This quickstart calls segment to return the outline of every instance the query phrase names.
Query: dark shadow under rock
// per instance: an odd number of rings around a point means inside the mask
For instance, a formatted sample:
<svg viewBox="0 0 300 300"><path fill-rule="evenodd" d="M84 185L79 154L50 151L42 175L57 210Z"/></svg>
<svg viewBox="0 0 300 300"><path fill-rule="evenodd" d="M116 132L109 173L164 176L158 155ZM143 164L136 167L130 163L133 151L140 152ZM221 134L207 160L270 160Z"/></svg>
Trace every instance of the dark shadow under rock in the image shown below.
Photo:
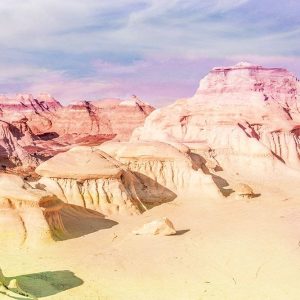
<svg viewBox="0 0 300 300"><path fill-rule="evenodd" d="M62 209L60 213L63 225L66 230L67 236L60 237L57 239L62 240L76 238L85 235L104 229L108 229L119 223L112 220L108 219L102 214L96 211L88 209L75 205L66 204Z"/></svg>

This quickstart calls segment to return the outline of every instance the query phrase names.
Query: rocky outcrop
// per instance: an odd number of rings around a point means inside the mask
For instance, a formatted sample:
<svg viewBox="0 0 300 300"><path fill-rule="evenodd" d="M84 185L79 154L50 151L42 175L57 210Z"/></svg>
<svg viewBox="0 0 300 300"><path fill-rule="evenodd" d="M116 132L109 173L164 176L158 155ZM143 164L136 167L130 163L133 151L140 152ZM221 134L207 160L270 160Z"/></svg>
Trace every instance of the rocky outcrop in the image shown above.
<svg viewBox="0 0 300 300"><path fill-rule="evenodd" d="M51 243L62 240L78 237L98 230L112 227L117 223L104 217L104 215L91 211L79 206L67 204L60 200L53 194L45 190L45 186L33 181L27 181L15 175L0 173L0 229L1 247L10 251L14 251L16 247L31 247L47 246Z"/></svg>
<svg viewBox="0 0 300 300"><path fill-rule="evenodd" d="M60 217L60 211L63 207L63 203L51 194L44 191L33 188L21 178L15 175L0 174L0 227L1 245L5 245L8 247L18 247L23 245L33 247L42 244L51 242L56 238L65 235L65 230Z"/></svg>
<svg viewBox="0 0 300 300"><path fill-rule="evenodd" d="M136 97L129 100L113 99L107 99L91 101L81 101L75 102L67 106L62 106L58 101L48 94L42 94L35 97L29 94L21 94L13 98L4 96L0 97L0 120L12 124L15 131L13 134L17 137L20 146L25 147L26 151L44 160L60 152L65 151L77 145L98 145L103 142L111 139L124 140L128 140L133 130L137 127L142 125L147 115L155 109L148 104L143 102Z"/></svg>
<svg viewBox="0 0 300 300"><path fill-rule="evenodd" d="M139 100L121 101L104 101L81 101L73 103L65 107L62 107L49 116L46 116L50 121L48 128L42 128L37 123L40 117L36 115L29 123L31 127L35 129L36 133L39 129L40 134L46 131L57 133L59 137L66 135L75 138L89 136L109 136L124 140L128 139L135 128L143 124L146 117L154 109L149 105L144 103Z"/></svg>
<svg viewBox="0 0 300 300"><path fill-rule="evenodd" d="M75 102L67 106L62 106L58 101L48 94L42 94L36 97L29 95L18 95L13 99L3 96L0 99L0 108L1 116L0 118L8 122L19 121L26 118L27 124L33 133L37 135L53 132L60 136L66 135L79 137L98 135L111 135L116 136L120 139L128 139L132 133L133 129L143 124L145 118L154 108L135 97L129 100L107 99L95 101L81 101Z"/></svg>
<svg viewBox="0 0 300 300"><path fill-rule="evenodd" d="M107 99L92 101L81 101L75 102L67 106L62 106L58 101L48 94L42 94L34 97L30 94L20 94L14 98L3 96L0 97L0 120L11 124L15 130L20 146L24 147L30 154L35 155L44 160L60 152L65 151L76 145L98 145L103 142L111 139L128 140L133 130L137 127L142 125L145 119L154 109L148 104L143 102L136 97L126 101L119 99Z"/></svg>
<svg viewBox="0 0 300 300"><path fill-rule="evenodd" d="M193 162L189 154L189 150L186 146L174 143L173 145L160 142L140 142L136 143L132 142L128 143L106 142L98 147L109 154L128 167L140 180L145 185L150 188L146 191L151 191L151 194L143 197L148 199L152 197L166 201L165 197L171 200L173 192L175 196L186 195L198 198L204 195L213 196L219 196L219 191L211 176L203 173L202 169L194 166ZM153 193L154 189L158 193Z"/></svg>
<svg viewBox="0 0 300 300"><path fill-rule="evenodd" d="M143 124L145 119L154 109L151 105L142 101L137 97L133 95L131 99L118 102L110 100L92 102L92 104L100 108L102 112L110 122L112 133L116 134L115 139L124 141L129 140L133 130Z"/></svg>
<svg viewBox="0 0 300 300"><path fill-rule="evenodd" d="M30 136L30 132L26 131L22 134L21 130L9 123L0 120L0 164L2 169L4 169L19 166L28 167L32 167L37 166L39 160L35 157L29 154L21 145L22 144L30 143L32 136Z"/></svg>
<svg viewBox="0 0 300 300"><path fill-rule="evenodd" d="M57 133L59 136L66 135L74 135L81 136L103 134L113 134L109 118L98 108L88 101L81 101L69 105L60 109L51 119L51 126L50 130Z"/></svg>
<svg viewBox="0 0 300 300"><path fill-rule="evenodd" d="M211 161L215 161L219 166L235 174L249 176L257 175L256 180L261 180L267 174L272 177L275 173L280 177L285 172L289 172L292 177L296 174L291 169L300 169L299 155L300 151L299 128L300 121L299 100L299 80L285 69L275 68L266 68L246 63L241 63L231 67L222 67L213 69L201 82L196 94L191 98L178 101L171 105L152 112L145 122L143 126L135 130L130 141L137 141L158 140L184 143L190 147L193 152L201 156L207 156Z"/></svg>
<svg viewBox="0 0 300 300"><path fill-rule="evenodd" d="M49 94L41 94L35 97L31 94L17 94L15 98L5 96L1 96L0 99L1 118L10 121L17 121L22 118L31 113L39 114L42 113L53 112L63 106Z"/></svg>
<svg viewBox="0 0 300 300"><path fill-rule="evenodd" d="M43 177L39 180L39 184L65 202L101 212L107 215L116 214L138 214L146 209L135 189L137 183L134 176L124 168L122 168L122 165L107 154L102 151L88 147L76 147L66 152L58 154L51 159L41 164L35 171Z"/></svg>

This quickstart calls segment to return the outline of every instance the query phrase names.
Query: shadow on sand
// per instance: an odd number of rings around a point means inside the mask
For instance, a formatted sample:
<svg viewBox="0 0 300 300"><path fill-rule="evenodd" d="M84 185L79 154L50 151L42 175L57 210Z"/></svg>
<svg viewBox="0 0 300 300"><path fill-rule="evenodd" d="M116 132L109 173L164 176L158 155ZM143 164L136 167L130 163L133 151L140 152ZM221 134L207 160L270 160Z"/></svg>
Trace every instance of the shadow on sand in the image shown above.
<svg viewBox="0 0 300 300"><path fill-rule="evenodd" d="M8 283L16 279L19 289L14 288L10 288L6 292L2 291L0 293L1 294L13 299L37 299L52 296L64 291L83 285L84 281L78 277L72 272L68 270L62 270L58 271L51 271L22 275L14 277L5 277L5 281ZM24 292L24 295L21 294Z"/></svg>
<svg viewBox="0 0 300 300"><path fill-rule="evenodd" d="M61 218L68 235L63 238L60 238L60 240L63 240L75 238L95 232L100 230L107 229L112 227L118 223L112 220L108 219L102 214L96 211L88 209L75 205L66 204L64 208L61 211Z"/></svg>
<svg viewBox="0 0 300 300"><path fill-rule="evenodd" d="M190 155L193 161L194 167L196 169L202 169L203 173L207 175L210 175L220 191L223 195L223 196L227 197L234 192L234 190L230 188L225 187L229 187L229 183L223 178L211 172L207 166L207 161L205 158L198 154L193 153ZM224 170L219 166L217 164L215 168L214 168L216 172Z"/></svg>
<svg viewBox="0 0 300 300"><path fill-rule="evenodd" d="M175 232L177 233L173 235L178 236L179 236L184 234L190 231L190 229L187 229L183 230L179 230Z"/></svg>

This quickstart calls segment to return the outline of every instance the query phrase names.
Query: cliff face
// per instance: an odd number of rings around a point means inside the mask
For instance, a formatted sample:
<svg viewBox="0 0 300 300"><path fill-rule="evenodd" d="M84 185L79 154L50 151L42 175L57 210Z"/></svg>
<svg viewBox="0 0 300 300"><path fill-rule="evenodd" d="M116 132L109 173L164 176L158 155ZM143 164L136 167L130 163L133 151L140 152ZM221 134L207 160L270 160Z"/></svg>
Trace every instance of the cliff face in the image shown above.
<svg viewBox="0 0 300 300"><path fill-rule="evenodd" d="M120 143L112 142L106 142L99 146L99 148L111 155L123 164L140 179L143 184L148 187L150 191L156 191L158 192L146 195L142 199L157 198L163 202L173 199L178 196L189 194L189 197L198 197L199 194L213 197L217 195L219 197L220 193L211 176L203 173L202 169L194 165L188 149L180 145L173 145L161 142L137 142L139 143L127 142Z"/></svg>
<svg viewBox="0 0 300 300"><path fill-rule="evenodd" d="M45 185L35 182L29 182L15 175L0 173L0 231L1 245L13 253L16 249L21 247L32 248L47 246L55 241L73 238L99 230L99 228L109 228L118 223L107 219L101 214L73 204L68 204L59 199L52 193L45 190Z"/></svg>
<svg viewBox="0 0 300 300"><path fill-rule="evenodd" d="M197 150L204 148L209 149L212 156L224 164L233 165L242 160L237 164L245 163L255 157L260 159L269 171L274 170L274 163L280 170L282 163L294 169L300 169L299 153L300 149L299 130L300 121L299 100L300 88L298 79L286 70L277 68L265 68L244 63L231 67L222 67L213 69L205 78L201 80L199 88L192 98L178 101L167 107L159 109L150 114L142 127L136 129L133 134L131 140L160 140L182 142ZM253 170L255 174L256 165L261 165L253 160L248 169L253 165ZM241 165L239 169L243 172Z"/></svg>
<svg viewBox="0 0 300 300"><path fill-rule="evenodd" d="M116 99L111 99L100 101L80 101L64 107L56 100L51 96L47 94L42 94L36 97L23 94L25 95L18 95L14 98L9 98L4 96L0 97L0 120L7 123L11 129L13 129L12 135L16 137L19 145L13 147L20 149L17 151L25 153L29 151L29 155L39 157L43 159L62 151L66 151L73 146L78 145L96 145L108 140L114 139L128 140L134 128L142 125L146 117L154 108L135 97L132 100L124 101ZM25 161L23 153L21 157L17 158L21 165L26 165L30 160ZM6 155L3 154L6 160L11 153ZM3 148L12 148L9 144ZM24 148L22 151L20 147Z"/></svg>
<svg viewBox="0 0 300 300"><path fill-rule="evenodd" d="M104 152L90 147L76 147L66 152L59 154L39 166L35 171L43 177L39 180L39 184L43 186L49 191L66 203L73 204L98 211L107 215L116 214L139 214L145 210L142 200L136 192L135 187L139 183L133 175L129 172L117 161Z"/></svg>
<svg viewBox="0 0 300 300"><path fill-rule="evenodd" d="M0 105L1 119L10 122L19 121L26 118L27 124L34 134L43 134L51 132L61 136L66 134L71 135L83 136L92 135L112 135L117 136L122 139L128 139L133 129L143 124L145 117L154 109L148 104L143 102L134 96L131 100L125 101L120 100L86 101L79 101L64 107L50 95L44 94L34 97L30 95L18 95L13 99L3 96L0 99Z"/></svg>
<svg viewBox="0 0 300 300"><path fill-rule="evenodd" d="M39 160L35 157L31 155L21 146L32 141L32 137L30 133L23 128L18 128L4 121L0 121L0 160L1 168L4 169L11 167L21 166L28 167L33 166L31 167L37 166Z"/></svg>
<svg viewBox="0 0 300 300"><path fill-rule="evenodd" d="M210 175L204 174L200 167L196 169L189 154L182 152L173 146L159 142L143 143L109 142L97 147L76 147L64 153L59 154L37 167L36 172L42 177L38 182L37 186L42 187L56 196L65 203L72 204L97 211L106 215L119 214L125 214L130 215L139 214L152 207L172 200L183 195L190 197L207 196L211 198L222 196L220 192Z"/></svg>
<svg viewBox="0 0 300 300"><path fill-rule="evenodd" d="M9 120L7 121L17 120L27 114L33 112L37 114L56 111L58 109L63 106L49 94L41 94L36 97L30 94L17 94L15 98L4 96L0 96L0 106L2 118Z"/></svg>

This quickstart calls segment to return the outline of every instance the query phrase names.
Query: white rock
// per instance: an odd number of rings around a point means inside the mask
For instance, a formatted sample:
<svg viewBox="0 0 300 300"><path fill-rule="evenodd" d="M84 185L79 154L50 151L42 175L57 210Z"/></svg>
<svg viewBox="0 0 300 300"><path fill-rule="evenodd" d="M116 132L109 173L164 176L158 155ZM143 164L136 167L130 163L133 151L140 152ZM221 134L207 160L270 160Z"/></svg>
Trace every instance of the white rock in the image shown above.
<svg viewBox="0 0 300 300"><path fill-rule="evenodd" d="M163 218L156 220L146 224L141 228L140 229L133 232L134 234L139 235L166 235L164 236L176 234L176 231L173 224L168 218L164 217Z"/></svg>

